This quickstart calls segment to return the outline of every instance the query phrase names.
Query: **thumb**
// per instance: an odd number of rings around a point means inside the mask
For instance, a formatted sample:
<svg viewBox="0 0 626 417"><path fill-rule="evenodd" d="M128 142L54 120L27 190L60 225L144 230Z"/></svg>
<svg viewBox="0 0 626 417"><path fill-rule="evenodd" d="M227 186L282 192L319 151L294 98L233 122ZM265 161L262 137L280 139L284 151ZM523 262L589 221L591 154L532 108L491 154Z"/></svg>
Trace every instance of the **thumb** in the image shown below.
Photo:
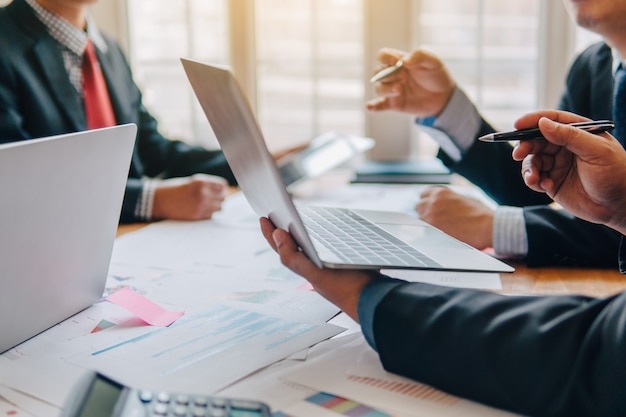
<svg viewBox="0 0 626 417"><path fill-rule="evenodd" d="M569 151L576 155L582 155L590 152L590 140L597 140L600 136L585 131L576 127L559 123L545 117L543 117L538 121L538 126L541 132L547 141L558 146L564 147Z"/></svg>
<svg viewBox="0 0 626 417"><path fill-rule="evenodd" d="M439 69L443 67L443 62L435 55L425 50L421 49L417 49L411 53L407 56L403 57L405 64L411 67L419 68L425 70L435 70Z"/></svg>

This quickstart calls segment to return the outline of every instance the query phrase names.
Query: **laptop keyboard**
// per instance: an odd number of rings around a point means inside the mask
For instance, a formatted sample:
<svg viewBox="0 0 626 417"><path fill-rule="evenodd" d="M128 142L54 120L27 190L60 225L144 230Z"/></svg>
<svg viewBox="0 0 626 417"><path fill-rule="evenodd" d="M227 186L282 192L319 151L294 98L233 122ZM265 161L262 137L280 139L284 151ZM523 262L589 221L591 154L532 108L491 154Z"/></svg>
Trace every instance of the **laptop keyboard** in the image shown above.
<svg viewBox="0 0 626 417"><path fill-rule="evenodd" d="M440 267L439 264L424 254L353 211L348 209L306 206L308 207L298 207L298 211L310 236L322 244L346 263L358 265L387 265L397 267Z"/></svg>

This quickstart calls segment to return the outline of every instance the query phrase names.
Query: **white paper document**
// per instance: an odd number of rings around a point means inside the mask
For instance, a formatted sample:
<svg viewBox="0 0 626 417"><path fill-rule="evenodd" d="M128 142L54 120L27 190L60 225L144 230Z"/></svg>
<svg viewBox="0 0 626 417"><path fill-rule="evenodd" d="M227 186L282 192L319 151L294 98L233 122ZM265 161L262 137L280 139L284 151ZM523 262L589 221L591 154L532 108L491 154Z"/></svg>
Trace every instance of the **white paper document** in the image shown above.
<svg viewBox="0 0 626 417"><path fill-rule="evenodd" d="M259 399L299 417L334 415L316 402L325 391L403 416L423 415L423 409L431 415L505 415L440 393L436 404L383 389L360 378L395 379L382 371L375 355L363 341L357 324L338 315L339 309L312 290L307 281L285 268L261 235L257 217L240 193L226 199L224 210L208 221L190 222L163 221L116 239L106 287L101 301L0 356L0 409L36 417L56 416L86 368L99 370L111 377L131 386L190 393L213 394L228 387L223 393ZM132 313L103 299L126 286L167 310L185 313L169 327L149 326ZM498 274L483 274L417 271L391 271L390 275L408 280L460 287L500 289ZM360 186L350 192L360 196L359 204L370 198L388 205L389 190ZM405 199L395 207L410 210L416 189L391 187ZM454 410L477 410L488 414L463 414ZM345 331L341 319L352 335L335 337ZM332 317L338 325L327 323ZM336 194L325 196L337 200Z"/></svg>
<svg viewBox="0 0 626 417"><path fill-rule="evenodd" d="M450 395L428 386L387 372L383 369L377 354L361 337L350 339L327 354L319 356L293 367L291 372L283 372L281 378L320 392L325 392L361 403L394 416L412 417L423 416L435 417L439 416L480 417L502 417L516 415L495 409Z"/></svg>
<svg viewBox="0 0 626 417"><path fill-rule="evenodd" d="M1 384L0 386L0 415L14 417L56 417L61 415L61 408L46 403L33 397L14 390Z"/></svg>
<svg viewBox="0 0 626 417"><path fill-rule="evenodd" d="M90 344L93 348L68 358L67 361L85 368L97 369L129 385L162 390L209 394L242 378L253 372L338 333L344 329L323 323L305 323L223 305L216 305L205 310L189 313L167 328L136 329L131 326L118 331L116 341L102 331L91 337Z"/></svg>

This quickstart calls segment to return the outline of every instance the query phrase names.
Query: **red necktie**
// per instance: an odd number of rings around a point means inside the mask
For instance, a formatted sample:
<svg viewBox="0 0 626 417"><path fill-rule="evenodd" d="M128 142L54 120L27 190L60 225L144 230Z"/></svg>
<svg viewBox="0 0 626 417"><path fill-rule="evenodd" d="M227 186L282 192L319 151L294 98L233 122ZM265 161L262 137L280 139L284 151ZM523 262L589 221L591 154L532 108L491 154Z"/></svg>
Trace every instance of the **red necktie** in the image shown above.
<svg viewBox="0 0 626 417"><path fill-rule="evenodd" d="M101 70L93 43L89 39L83 56L82 69L84 102L88 129L93 129L111 126L116 124L115 118L107 88L106 83Z"/></svg>

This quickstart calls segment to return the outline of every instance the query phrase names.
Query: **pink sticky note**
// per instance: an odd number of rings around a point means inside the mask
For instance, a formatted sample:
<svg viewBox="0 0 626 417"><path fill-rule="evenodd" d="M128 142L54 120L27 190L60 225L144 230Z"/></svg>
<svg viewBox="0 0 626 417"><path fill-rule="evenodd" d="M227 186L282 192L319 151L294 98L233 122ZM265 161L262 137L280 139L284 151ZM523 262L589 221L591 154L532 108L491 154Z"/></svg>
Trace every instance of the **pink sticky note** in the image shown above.
<svg viewBox="0 0 626 417"><path fill-rule="evenodd" d="M182 316L185 312L172 312L165 309L154 303L145 297L127 287L125 287L108 296L106 300L118 305L133 313L150 325L159 326L168 326Z"/></svg>

